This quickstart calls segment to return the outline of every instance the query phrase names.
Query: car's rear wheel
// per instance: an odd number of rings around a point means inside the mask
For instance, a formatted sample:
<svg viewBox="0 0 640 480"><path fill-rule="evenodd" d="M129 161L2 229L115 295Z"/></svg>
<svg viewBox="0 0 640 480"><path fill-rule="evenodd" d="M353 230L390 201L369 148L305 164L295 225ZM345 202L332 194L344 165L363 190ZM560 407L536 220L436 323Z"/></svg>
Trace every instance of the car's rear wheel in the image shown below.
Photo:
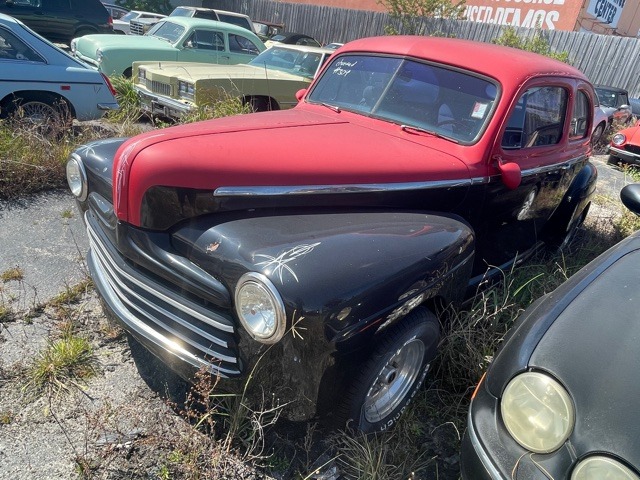
<svg viewBox="0 0 640 480"><path fill-rule="evenodd" d="M65 100L55 95L44 92L35 92L13 97L5 106L7 113L7 117L18 125L23 128L32 129L38 133L46 135L56 135L64 133L71 126L72 116L68 105Z"/></svg>
<svg viewBox="0 0 640 480"><path fill-rule="evenodd" d="M591 142L592 146L595 146L599 144L605 130L605 124L603 123L598 124L592 133Z"/></svg>
<svg viewBox="0 0 640 480"><path fill-rule="evenodd" d="M387 430L395 424L426 378L430 363L436 355L440 334L439 322L434 314L426 308L418 307L387 332L380 334L384 337L364 364L347 390L342 405L337 411L336 427L346 426L356 431L367 433Z"/></svg>
<svg viewBox="0 0 640 480"><path fill-rule="evenodd" d="M578 211L579 204L573 208L571 216L565 224L564 231L557 232L557 233L552 239L550 243L552 249L561 252L566 251L571 245L575 239L587 216L590 205L587 205L582 211Z"/></svg>

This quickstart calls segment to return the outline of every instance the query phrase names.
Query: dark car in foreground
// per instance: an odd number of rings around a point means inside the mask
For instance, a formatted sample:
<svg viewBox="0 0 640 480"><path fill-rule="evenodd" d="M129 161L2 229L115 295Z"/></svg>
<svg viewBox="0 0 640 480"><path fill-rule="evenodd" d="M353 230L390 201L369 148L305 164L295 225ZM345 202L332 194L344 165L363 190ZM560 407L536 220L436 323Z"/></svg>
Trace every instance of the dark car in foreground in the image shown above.
<svg viewBox="0 0 640 480"><path fill-rule="evenodd" d="M20 20L33 30L52 42L69 44L73 38L79 37L89 34L104 34L113 33L113 19L103 4L98 0L0 0L0 12L14 17Z"/></svg>
<svg viewBox="0 0 640 480"><path fill-rule="evenodd" d="M461 461L463 479L542 479L601 480L605 479L640 480L640 425L637 413L640 407L640 383L637 378L640 361L640 274L640 232L637 232L598 257L553 292L538 300L523 313L508 335L485 376L477 388L469 412L467 429L463 442ZM621 191L621 200L632 211L640 215L640 184L631 184Z"/></svg>
<svg viewBox="0 0 640 480"><path fill-rule="evenodd" d="M225 378L257 382L261 389L288 399L287 417L299 420L317 416L343 427L349 419L353 428L368 432L391 428L424 381L439 344L441 306L458 305L478 285L546 245L557 247L569 240L589 210L597 173L589 160L595 98L593 87L582 73L567 64L524 51L489 44L442 38L394 36L363 39L348 43L334 53L292 109L235 116L154 131L129 139L115 139L89 144L74 152L67 165L69 184L78 201L90 237L89 270L109 315L169 364L190 376L199 367Z"/></svg>

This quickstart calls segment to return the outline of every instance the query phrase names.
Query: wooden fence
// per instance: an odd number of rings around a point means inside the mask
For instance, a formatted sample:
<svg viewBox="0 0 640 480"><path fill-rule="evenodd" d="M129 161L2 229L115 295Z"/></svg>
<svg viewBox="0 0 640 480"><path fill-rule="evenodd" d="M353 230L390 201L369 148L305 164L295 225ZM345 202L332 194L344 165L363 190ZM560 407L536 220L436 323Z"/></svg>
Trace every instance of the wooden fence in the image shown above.
<svg viewBox="0 0 640 480"><path fill-rule="evenodd" d="M384 35L385 26L393 24L401 32L401 25L393 23L387 13L345 9L316 5L289 3L273 0L173 0L174 4L205 6L245 13L253 19L286 24L287 30L309 34L324 43L335 42L344 42L368 36ZM553 51L569 53L569 62L584 72L594 84L604 84L627 89L632 97L640 97L640 39L626 37L608 36L582 32L572 32L556 30L542 30ZM436 19L425 19L422 24L425 34L436 34L487 42L500 36L504 26L474 22ZM521 37L530 37L535 33L535 29L515 28Z"/></svg>

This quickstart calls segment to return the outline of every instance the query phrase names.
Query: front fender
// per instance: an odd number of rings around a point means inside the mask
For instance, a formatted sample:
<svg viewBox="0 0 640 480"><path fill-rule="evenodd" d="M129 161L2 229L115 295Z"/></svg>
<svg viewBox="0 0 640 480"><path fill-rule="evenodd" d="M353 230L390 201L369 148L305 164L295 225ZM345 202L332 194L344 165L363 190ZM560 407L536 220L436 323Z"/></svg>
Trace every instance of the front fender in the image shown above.
<svg viewBox="0 0 640 480"><path fill-rule="evenodd" d="M470 227L457 217L420 213L386 212L354 212L299 215L261 216L245 219L233 219L208 227L206 219L200 218L174 233L174 245L193 262L220 280L233 292L240 276L249 271L259 272L268 277L282 296L287 312L288 321L320 322L328 327L324 330L328 341L338 341L369 327L372 333L400 318L415 304L437 296L448 302L459 300L465 290L470 273L474 248L474 236Z"/></svg>

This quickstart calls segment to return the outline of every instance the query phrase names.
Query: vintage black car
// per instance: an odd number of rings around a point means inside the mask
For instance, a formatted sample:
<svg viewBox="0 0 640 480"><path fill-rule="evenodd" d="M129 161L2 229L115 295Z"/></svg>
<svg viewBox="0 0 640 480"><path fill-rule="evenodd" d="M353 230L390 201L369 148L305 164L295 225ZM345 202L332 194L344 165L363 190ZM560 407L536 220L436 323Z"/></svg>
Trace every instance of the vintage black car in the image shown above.
<svg viewBox="0 0 640 480"><path fill-rule="evenodd" d="M640 358L640 232L637 232L598 257L553 292L538 300L525 311L515 324L474 395L468 417L468 426L463 442L461 461L463 479L546 479L597 480L609 479L640 480L640 426L637 413L640 408L640 383L637 378ZM640 183L624 187L621 193L622 202L632 211L640 215Z"/></svg>
<svg viewBox="0 0 640 480"><path fill-rule="evenodd" d="M362 39L342 46L327 62L308 89L297 93L298 104L293 109L236 116L149 132L137 137L90 144L73 153L68 165L68 179L86 221L91 247L87 265L111 316L174 367L205 368L217 375L244 380L250 375L271 393L279 381L296 397L286 412L294 419L322 418L349 420L362 431L384 430L394 424L423 382L439 345L439 308L458 304L491 274L500 272L546 245L558 247L569 241L589 210L598 172L589 160L595 93L586 76L571 66L530 52L463 40L398 36ZM269 367L271 377L258 379L252 374L255 363Z"/></svg>

